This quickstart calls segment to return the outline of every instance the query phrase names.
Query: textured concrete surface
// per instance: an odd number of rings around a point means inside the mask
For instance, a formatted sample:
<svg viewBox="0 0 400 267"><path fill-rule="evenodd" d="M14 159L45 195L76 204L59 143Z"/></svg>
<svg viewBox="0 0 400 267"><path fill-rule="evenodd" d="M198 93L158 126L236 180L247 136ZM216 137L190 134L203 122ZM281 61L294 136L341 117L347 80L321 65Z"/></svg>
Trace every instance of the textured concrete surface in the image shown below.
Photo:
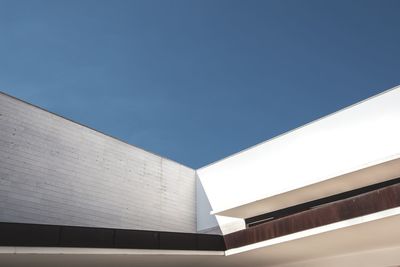
<svg viewBox="0 0 400 267"><path fill-rule="evenodd" d="M81 125L0 93L0 221L89 226L186 232L196 232L196 192L195 171L182 165L130 145Z"/></svg>

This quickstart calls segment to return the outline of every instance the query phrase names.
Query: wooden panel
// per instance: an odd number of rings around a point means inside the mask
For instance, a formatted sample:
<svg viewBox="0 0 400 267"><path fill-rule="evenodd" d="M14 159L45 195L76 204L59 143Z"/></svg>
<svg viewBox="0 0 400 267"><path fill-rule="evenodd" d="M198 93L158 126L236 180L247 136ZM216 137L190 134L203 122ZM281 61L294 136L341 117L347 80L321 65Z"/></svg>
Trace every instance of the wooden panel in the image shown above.
<svg viewBox="0 0 400 267"><path fill-rule="evenodd" d="M398 184L400 183L400 178L396 178L379 183L348 191L326 197L303 203L297 205L274 211L252 217L245 219L245 222L248 227L252 227L259 224L269 221L284 217L308 210L317 206L321 206L323 204L327 204L341 200L347 199L353 197L379 189L387 187L391 185Z"/></svg>
<svg viewBox="0 0 400 267"><path fill-rule="evenodd" d="M311 209L267 222L236 232L224 236L225 243L227 249L231 249L274 238L317 227L365 215L400 206L400 184L395 184L353 197L317 206Z"/></svg>

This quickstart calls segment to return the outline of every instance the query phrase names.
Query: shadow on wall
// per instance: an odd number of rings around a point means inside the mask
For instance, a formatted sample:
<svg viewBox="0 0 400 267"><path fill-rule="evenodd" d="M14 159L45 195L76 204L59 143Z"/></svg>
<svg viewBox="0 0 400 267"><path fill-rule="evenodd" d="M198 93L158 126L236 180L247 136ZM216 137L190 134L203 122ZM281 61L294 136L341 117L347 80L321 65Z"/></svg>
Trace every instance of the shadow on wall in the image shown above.
<svg viewBox="0 0 400 267"><path fill-rule="evenodd" d="M218 234L222 234L220 228L216 219L215 215L211 215L212 208L199 178L196 173L196 203L197 225L197 233Z"/></svg>

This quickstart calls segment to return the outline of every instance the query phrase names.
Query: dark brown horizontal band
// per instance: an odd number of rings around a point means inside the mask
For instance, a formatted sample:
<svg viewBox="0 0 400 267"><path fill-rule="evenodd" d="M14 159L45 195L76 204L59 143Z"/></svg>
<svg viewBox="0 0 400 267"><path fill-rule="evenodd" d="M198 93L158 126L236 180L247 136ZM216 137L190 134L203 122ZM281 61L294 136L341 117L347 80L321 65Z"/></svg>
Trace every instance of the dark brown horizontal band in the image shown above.
<svg viewBox="0 0 400 267"><path fill-rule="evenodd" d="M351 197L344 199L316 206L314 208L262 223L252 227L229 234L224 236L225 243L227 249L235 248L259 242L278 237L325 225L357 217L365 215L400 206L400 185L398 183L381 188Z"/></svg>
<svg viewBox="0 0 400 267"><path fill-rule="evenodd" d="M10 223L0 222L0 246L18 246L41 247L75 247L98 248L118 248L141 249L185 250L220 251L224 251L225 247L223 237L218 235L153 231L117 229L52 225L15 223Z"/></svg>
<svg viewBox="0 0 400 267"><path fill-rule="evenodd" d="M247 245L321 226L365 215L400 206L400 185L398 178L384 183L366 188L357 189L357 191L345 192L339 196L351 196L346 198L327 203L321 203L306 210L271 220L240 231L235 232L224 236L204 234L120 229L51 225L0 222L0 246L60 247L112 248L149 249L184 250L222 251ZM338 198L330 198L326 199L334 200ZM359 194L354 196L355 192Z"/></svg>
<svg viewBox="0 0 400 267"><path fill-rule="evenodd" d="M326 204L345 199L369 192L392 185L400 183L400 178L393 179L378 183L348 191L326 197L303 203L293 206L270 212L245 219L245 223L247 227L252 227L259 224L291 215L297 213L311 209L321 205Z"/></svg>

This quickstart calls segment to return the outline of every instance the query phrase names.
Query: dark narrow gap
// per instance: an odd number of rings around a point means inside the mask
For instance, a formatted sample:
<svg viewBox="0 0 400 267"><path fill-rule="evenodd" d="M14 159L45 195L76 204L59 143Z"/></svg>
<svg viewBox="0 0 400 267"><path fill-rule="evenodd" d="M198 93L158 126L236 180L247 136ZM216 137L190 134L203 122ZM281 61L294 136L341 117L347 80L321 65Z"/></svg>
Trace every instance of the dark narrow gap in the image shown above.
<svg viewBox="0 0 400 267"><path fill-rule="evenodd" d="M246 226L247 228L251 227L270 221L274 220L307 210L316 208L316 207L327 204L359 195L395 184L400 183L400 178L396 178L394 179L375 184L360 188L337 194L315 200L303 203L293 206L267 213L245 219Z"/></svg>

